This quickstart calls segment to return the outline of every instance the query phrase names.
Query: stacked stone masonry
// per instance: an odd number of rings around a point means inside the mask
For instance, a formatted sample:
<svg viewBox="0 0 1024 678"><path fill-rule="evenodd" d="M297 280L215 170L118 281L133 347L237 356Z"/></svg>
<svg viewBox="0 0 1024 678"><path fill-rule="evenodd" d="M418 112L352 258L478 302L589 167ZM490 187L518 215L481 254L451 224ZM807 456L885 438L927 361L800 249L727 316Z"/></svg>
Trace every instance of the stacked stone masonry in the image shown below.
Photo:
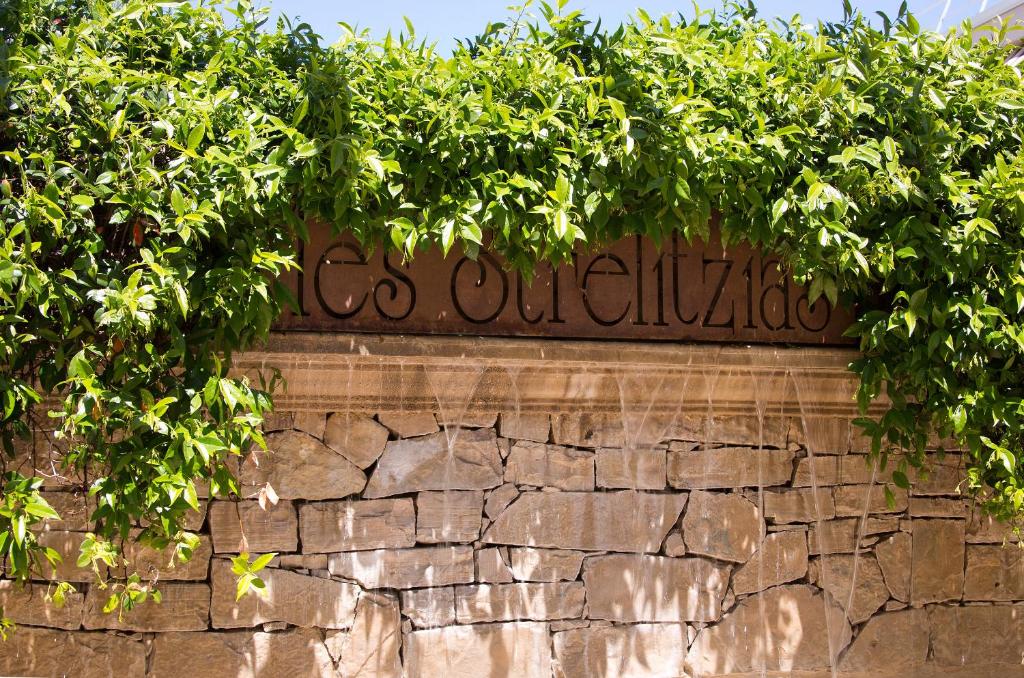
<svg viewBox="0 0 1024 678"><path fill-rule="evenodd" d="M87 526L87 503L59 477L47 476L47 497L65 518L39 536L67 557L55 577L79 583L63 608L46 603L47 580L22 588L0 579L0 604L19 629L0 649L0 675L163 676L523 677L784 675L811 676L1024 676L1024 551L957 493L962 472L956 455L935 455L931 472L887 502L880 473L868 466L863 443L844 420L813 430L798 418L718 417L712 426L666 427L663 439L630 449L619 416L468 411L461 413L278 413L266 424L268 449L239 465L245 499L207 501L191 525L201 533L201 545L191 562L168 568L171 553L131 553L135 566L158 578L163 600L118 617L102 611L107 594L72 563ZM229 558L242 551L279 553L264 574L266 594L236 600ZM253 497L269 482L281 500L263 510Z"/></svg>

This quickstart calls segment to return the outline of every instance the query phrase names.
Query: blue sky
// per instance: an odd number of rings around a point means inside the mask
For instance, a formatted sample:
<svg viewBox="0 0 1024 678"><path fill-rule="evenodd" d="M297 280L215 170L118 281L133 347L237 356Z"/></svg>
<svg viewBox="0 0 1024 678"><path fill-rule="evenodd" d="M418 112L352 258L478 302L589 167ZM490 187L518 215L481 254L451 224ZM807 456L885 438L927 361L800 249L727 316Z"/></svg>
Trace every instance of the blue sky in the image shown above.
<svg viewBox="0 0 1024 678"><path fill-rule="evenodd" d="M263 1L277 14L296 16L309 23L330 43L341 34L336 22L343 21L351 25L370 29L374 35L383 35L389 29L397 33L404 30L403 15L413 22L418 36L437 42L442 49L449 50L456 38L477 35L488 21L501 20L509 15L508 5L515 4L507 0L343 0L333 2L326 0L278 0L271 2ZM652 15L682 11L692 13L690 2L662 0L569 0L568 9L581 9L589 17L601 17L606 25L620 23L639 6ZM807 21L836 19L842 16L842 0L754 0L763 16L789 16L798 12ZM910 0L909 5L923 26L934 29L945 11L944 28L957 24L964 18L975 15L982 5L982 0L949 0L946 10L947 0ZM894 16L901 0L867 0L859 4L854 0L854 5L868 14L880 9ZM708 0L700 4L710 8L718 5Z"/></svg>

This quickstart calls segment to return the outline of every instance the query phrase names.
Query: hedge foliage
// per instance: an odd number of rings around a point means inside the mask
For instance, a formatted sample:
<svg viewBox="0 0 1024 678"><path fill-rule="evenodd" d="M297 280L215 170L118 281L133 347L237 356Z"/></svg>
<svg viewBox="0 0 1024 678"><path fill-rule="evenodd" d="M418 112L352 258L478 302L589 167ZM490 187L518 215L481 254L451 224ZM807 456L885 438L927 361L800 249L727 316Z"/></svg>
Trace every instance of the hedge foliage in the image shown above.
<svg viewBox="0 0 1024 678"><path fill-rule="evenodd" d="M184 558L196 542L181 521L197 504L200 483L219 496L240 491L226 463L261 442L258 423L271 406L270 385L230 377L231 356L264 337L287 296L273 280L294 264L292 243L314 217L411 255L424 248L495 249L520 269L564 257L582 240L593 246L630 234L703 236L717 211L725 239L748 241L778 253L813 295L858 308L860 404L886 394L892 405L879 420L864 420L876 454L891 456L892 483L905 487L909 468L923 465L930 432L954 436L972 463L965 487L1003 520L1021 517L1024 500L1024 232L1024 83L995 34L926 33L909 14L871 24L856 12L837 24L766 21L739 7L691 19L638 17L615 31L599 29L575 11L542 5L487 28L447 57L409 35L375 40L351 32L328 48L304 24L268 30L246 1L232 9L179 3L25 0L2 15L0 171L0 426L7 451L49 412L66 449L61 462L87 475L98 505L83 561L119 562L117 538L176 545ZM54 513L38 495L39 482L8 469L0 507L0 548L9 576L23 578L50 555L35 548L32 527ZM113 589L112 606L130 606L151 592L151 583L127 573Z"/></svg>

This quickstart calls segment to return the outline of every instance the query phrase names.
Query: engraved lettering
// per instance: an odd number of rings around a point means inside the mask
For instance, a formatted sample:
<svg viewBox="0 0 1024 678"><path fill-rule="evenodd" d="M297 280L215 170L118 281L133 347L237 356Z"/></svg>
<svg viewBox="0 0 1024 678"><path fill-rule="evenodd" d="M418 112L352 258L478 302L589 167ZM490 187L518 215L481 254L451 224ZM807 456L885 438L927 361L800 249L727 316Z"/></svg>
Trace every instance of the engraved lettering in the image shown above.
<svg viewBox="0 0 1024 678"><path fill-rule="evenodd" d="M507 275L493 256L489 252L481 251L475 263L466 257L462 257L455 266L451 275L450 292L453 305L460 317L469 322L476 324L486 324L492 322L502 313L508 300L509 290ZM492 313L482 317L475 317L469 314L460 301L458 280L460 272L463 266L473 262L477 267L477 278L473 285L479 289L487 283L488 267L483 264L488 263L496 273L501 284L501 291L500 300Z"/></svg>
<svg viewBox="0 0 1024 678"><path fill-rule="evenodd" d="M733 265L733 261L726 259L709 259L703 258L702 281L706 282L707 269L709 264L723 264L722 273L716 285L714 293L702 322L703 327L724 328L735 330L735 301L729 301L730 314L727 320L715 323L711 320L724 290Z"/></svg>
<svg viewBox="0 0 1024 678"><path fill-rule="evenodd" d="M345 266L349 265L362 266L367 266L367 261L361 249L352 243L337 242L325 250L319 258L314 273L314 293L321 308L328 316L341 320L349 319L358 314L362 309L367 299L368 293L364 293L359 303L352 307L351 296L345 300L345 304L351 311L338 310L332 307L327 301L323 293L321 282L322 269L324 265L335 266ZM330 259L331 252L346 250L355 256L355 260L339 259ZM335 299L342 295L332 288L331 297Z"/></svg>
<svg viewBox="0 0 1024 678"><path fill-rule="evenodd" d="M624 319L630 310L631 302L627 300L623 310L617 317L610 319L599 316L592 307L589 286L591 275L604 276L629 276L629 271L622 259L614 254L607 253L598 255L590 262L583 275L581 286L583 303L586 311L590 318L600 325L607 327L616 325ZM599 270L594 267L601 261L608 261L613 263L617 266L617 270Z"/></svg>

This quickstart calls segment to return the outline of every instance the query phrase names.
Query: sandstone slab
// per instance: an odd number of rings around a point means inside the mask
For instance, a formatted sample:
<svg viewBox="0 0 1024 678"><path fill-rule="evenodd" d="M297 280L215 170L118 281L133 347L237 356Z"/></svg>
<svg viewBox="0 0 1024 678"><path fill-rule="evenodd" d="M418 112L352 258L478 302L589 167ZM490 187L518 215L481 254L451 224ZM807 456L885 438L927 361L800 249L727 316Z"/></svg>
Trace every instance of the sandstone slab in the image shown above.
<svg viewBox="0 0 1024 678"><path fill-rule="evenodd" d="M502 412L499 421L499 434L503 437L518 440L526 440L541 443L545 443L549 440L551 427L549 415L545 413Z"/></svg>
<svg viewBox="0 0 1024 678"><path fill-rule="evenodd" d="M262 591L249 594L236 601L236 577L232 571L230 561L216 558L212 567L212 593L211 616L213 628L247 628L270 622L285 622L294 626L342 629L351 628L360 588L348 583L304 575L282 569L266 568L259 573L266 586Z"/></svg>
<svg viewBox="0 0 1024 678"><path fill-rule="evenodd" d="M455 429L421 437L388 442L364 493L364 498L378 498L397 494L427 490L474 489L487 489L501 485L503 472L495 434L490 429L473 430Z"/></svg>
<svg viewBox="0 0 1024 678"><path fill-rule="evenodd" d="M682 524L684 542L689 553L709 556L717 559L743 563L757 550L765 533L765 526L756 505L741 495L695 491L690 493L690 498Z"/></svg>
<svg viewBox="0 0 1024 678"><path fill-rule="evenodd" d="M589 558L584 562L583 579L586 584L590 618L619 622L678 622L689 621L710 622L719 619L729 579L729 567L701 558L673 558L657 556L616 554Z"/></svg>
<svg viewBox="0 0 1024 678"><path fill-rule="evenodd" d="M913 496L909 502L909 512L912 517L939 517L958 518L962 519L967 517L969 506L963 499L943 497Z"/></svg>
<svg viewBox="0 0 1024 678"><path fill-rule="evenodd" d="M416 520L413 500L409 498L354 501L320 502L304 504L299 509L299 523L303 553L328 553L332 552L412 547L416 540Z"/></svg>
<svg viewBox="0 0 1024 678"><path fill-rule="evenodd" d="M561 582L557 583L526 583L488 584L469 586L459 586L455 588L456 621L463 624L472 623L526 620L541 621L578 618L582 615L585 602L584 584L577 582Z"/></svg>
<svg viewBox="0 0 1024 678"><path fill-rule="evenodd" d="M912 538L910 534L903 532L898 532L879 542L875 547L875 554L886 584L892 597L899 601L906 602L910 601L910 586L912 551Z"/></svg>
<svg viewBox="0 0 1024 678"><path fill-rule="evenodd" d="M943 667L967 667L975 671L974 675L1006 675L1009 670L1019 671L1024 658L1024 605L979 605L961 607L938 605L927 607L931 632L930 641L934 662ZM996 671L987 671L981 667L987 664L1002 664L1004 669Z"/></svg>
<svg viewBox="0 0 1024 678"><path fill-rule="evenodd" d="M293 413L292 423L294 428L311 436L318 439L322 439L324 434L326 421L326 413L322 412L301 411Z"/></svg>
<svg viewBox="0 0 1024 678"><path fill-rule="evenodd" d="M150 599L129 611L105 613L103 609L111 593L110 589L102 590L97 586L90 587L85 603L84 628L89 629L108 629L126 631L148 632L205 630L209 624L211 594L210 586L204 583L167 582L158 586L162 596L161 602L157 603Z"/></svg>
<svg viewBox="0 0 1024 678"><path fill-rule="evenodd" d="M1009 601L1024 600L1024 551L1016 546L986 545L967 545L966 550L966 569L963 600L988 601Z"/></svg>
<svg viewBox="0 0 1024 678"><path fill-rule="evenodd" d="M675 678L686 674L683 667L688 641L686 624L639 624L615 627L582 628L556 633L554 637L554 650L557 663L556 675L565 678L619 677L642 678Z"/></svg>
<svg viewBox="0 0 1024 678"><path fill-rule="evenodd" d="M839 667L842 672L860 672L877 675L890 673L903 674L923 665L927 659L929 643L928 615L924 609L909 609L877 615L870 619L844 655Z"/></svg>
<svg viewBox="0 0 1024 678"><path fill-rule="evenodd" d="M635 489L662 490L666 487L667 472L666 449L633 449L599 448L596 453L596 483L599 487L615 489Z"/></svg>
<svg viewBox="0 0 1024 678"><path fill-rule="evenodd" d="M807 539L804 532L795 531L773 533L766 536L758 549L745 564L734 573L732 583L733 592L738 595L752 593L801 578L807 573L808 563Z"/></svg>
<svg viewBox="0 0 1024 678"><path fill-rule="evenodd" d="M389 588L400 589L444 586L455 584L472 583L474 578L474 562L472 546L437 546L407 549L363 551L334 554L329 557L328 567L332 575L338 576L357 581L365 588Z"/></svg>
<svg viewBox="0 0 1024 678"><path fill-rule="evenodd" d="M90 567L77 567L77 561L82 543L86 537L86 533L78 532L54 531L47 531L37 534L38 543L43 547L52 548L61 556L62 560L53 567L48 563L44 563L41 567L42 572L33 575L43 579L76 583L83 583L95 581L95 575ZM105 572L106 566L100 563L99 567L101 572Z"/></svg>
<svg viewBox="0 0 1024 678"><path fill-rule="evenodd" d="M515 676L519 678L551 678L551 654L546 624L535 622L516 622L496 624L482 624L415 631L406 635L405 652L407 678L435 678L439 676Z"/></svg>
<svg viewBox="0 0 1024 678"><path fill-rule="evenodd" d="M783 524L792 523L807 523L834 518L836 514L836 507L832 492L826 488L806 488L777 491L764 491L763 496L765 517L777 523Z"/></svg>
<svg viewBox="0 0 1024 678"><path fill-rule="evenodd" d="M425 628L449 626L455 623L454 587L446 587L405 590L400 592L402 614L411 620L413 626L417 628Z"/></svg>
<svg viewBox="0 0 1024 678"><path fill-rule="evenodd" d="M513 574L502 554L505 547L489 547L476 550L477 572L477 582L497 584L502 583L509 583L513 581Z"/></svg>
<svg viewBox="0 0 1024 678"><path fill-rule="evenodd" d="M403 678L400 654L402 641L401 622L398 599L394 596L377 593L364 592L359 598L354 624L341 649L338 667L339 675L348 678Z"/></svg>
<svg viewBox="0 0 1024 678"><path fill-rule="evenodd" d="M346 412L332 414L327 420L324 435L324 443L361 469L365 469L375 462L382 453L388 438L388 429L366 415Z"/></svg>
<svg viewBox="0 0 1024 678"><path fill-rule="evenodd" d="M40 494L60 516L60 520L48 519L42 523L42 529L50 531L87 531L92 528L89 519L96 506L96 498L79 492L67 491L53 491L43 490Z"/></svg>
<svg viewBox="0 0 1024 678"><path fill-rule="evenodd" d="M255 453L247 457L240 467L240 483L253 488L258 488L269 482L280 498L313 500L340 499L360 492L366 484L366 478L361 469L343 456L312 436L298 431L287 431L266 435L267 453Z"/></svg>
<svg viewBox="0 0 1024 678"><path fill-rule="evenodd" d="M506 461L505 481L520 486L549 487L572 491L592 491L594 487L594 452L526 441L520 441L513 445Z"/></svg>
<svg viewBox="0 0 1024 678"><path fill-rule="evenodd" d="M858 531L859 520L855 518L826 520L810 524L809 539L809 554L814 555L844 553L852 553L857 549Z"/></svg>
<svg viewBox="0 0 1024 678"><path fill-rule="evenodd" d="M667 465L667 477L669 486L686 489L715 489L776 486L788 483L793 471L793 453L786 450L762 450L751 448L719 448L715 449L686 451L678 450L668 452Z"/></svg>
<svg viewBox="0 0 1024 678"><path fill-rule="evenodd" d="M860 553L858 554L842 554L823 556L813 562L811 581L830 594L833 600L844 609L851 623L858 624L868 619L885 604L889 597L889 591L885 584L881 570L872 553Z"/></svg>
<svg viewBox="0 0 1024 678"><path fill-rule="evenodd" d="M487 493L484 508L484 512L489 519L494 520L519 495L519 491L513 483L507 483Z"/></svg>
<svg viewBox="0 0 1024 678"><path fill-rule="evenodd" d="M44 626L72 630L80 628L83 620L85 595L80 591L69 593L63 606L58 606L54 601L46 599L48 592L52 593L48 585L32 583L21 584L10 580L0 580L0 608L3 612L3 616L18 625ZM0 639L0 648L6 649L6 644Z"/></svg>
<svg viewBox="0 0 1024 678"><path fill-rule="evenodd" d="M70 632L24 626L19 628L4 641L0 653L0 675L11 676L73 676L77 678L143 678L146 674L146 648L142 640L99 633Z"/></svg>
<svg viewBox="0 0 1024 678"><path fill-rule="evenodd" d="M489 543L586 550L601 550L635 552L657 552L669 531L676 522L687 500L685 494L649 494L624 491L599 493L553 492L525 492L501 514L484 534L483 541Z"/></svg>
<svg viewBox="0 0 1024 678"><path fill-rule="evenodd" d="M254 501L214 501L210 503L209 520L213 548L216 553L235 552L265 553L270 552L295 552L298 542L298 521L294 505L290 501L282 500L276 505L268 504L265 511Z"/></svg>
<svg viewBox="0 0 1024 678"><path fill-rule="evenodd" d="M700 630L688 652L686 667L691 674L706 675L737 673L811 671L827 671L851 640L852 632L843 612L832 602L826 600L822 593L807 585L787 585L772 588L742 600L715 625Z"/></svg>
<svg viewBox="0 0 1024 678"><path fill-rule="evenodd" d="M170 545L159 551L144 547L134 541L126 541L124 548L124 555L131 568L138 572L144 579L156 577L161 581L198 581L207 579L212 551L212 545L208 535L200 535L199 545L194 551L190 559L183 562L175 554L174 546Z"/></svg>
<svg viewBox="0 0 1024 678"><path fill-rule="evenodd" d="M483 510L483 491L447 491L445 492L420 492L416 499L416 541L420 543L465 542L474 541L479 537Z"/></svg>
<svg viewBox="0 0 1024 678"><path fill-rule="evenodd" d="M965 548L965 522L956 520L914 520L912 539L912 567L910 601L914 605L951 600L958 600L963 596Z"/></svg>
<svg viewBox="0 0 1024 678"><path fill-rule="evenodd" d="M427 435L440 430L433 412L402 412L400 413L380 413L377 417L380 423L401 438L406 438Z"/></svg>
<svg viewBox="0 0 1024 678"><path fill-rule="evenodd" d="M276 633L237 631L197 633L174 633L158 634L153 641L150 678L177 678L181 676L230 676L234 678L263 678L271 676L287 676L300 674L309 678L332 678L336 676L332 660L317 630L300 628Z"/></svg>
<svg viewBox="0 0 1024 678"><path fill-rule="evenodd" d="M559 413L552 416L552 438L555 444L589 448L610 447L624 447L625 437L622 416L616 413L584 412Z"/></svg>
<svg viewBox="0 0 1024 678"><path fill-rule="evenodd" d="M528 547L510 549L511 571L516 580L538 582L571 581L577 579L582 565L585 554L579 551L552 549L540 549Z"/></svg>
<svg viewBox="0 0 1024 678"><path fill-rule="evenodd" d="M861 516L866 513L873 514L904 513L908 507L909 495L907 490L898 488L891 488L895 501L892 506L888 505L884 487L881 483L873 485L845 485L835 488L834 495L836 512L836 516Z"/></svg>

